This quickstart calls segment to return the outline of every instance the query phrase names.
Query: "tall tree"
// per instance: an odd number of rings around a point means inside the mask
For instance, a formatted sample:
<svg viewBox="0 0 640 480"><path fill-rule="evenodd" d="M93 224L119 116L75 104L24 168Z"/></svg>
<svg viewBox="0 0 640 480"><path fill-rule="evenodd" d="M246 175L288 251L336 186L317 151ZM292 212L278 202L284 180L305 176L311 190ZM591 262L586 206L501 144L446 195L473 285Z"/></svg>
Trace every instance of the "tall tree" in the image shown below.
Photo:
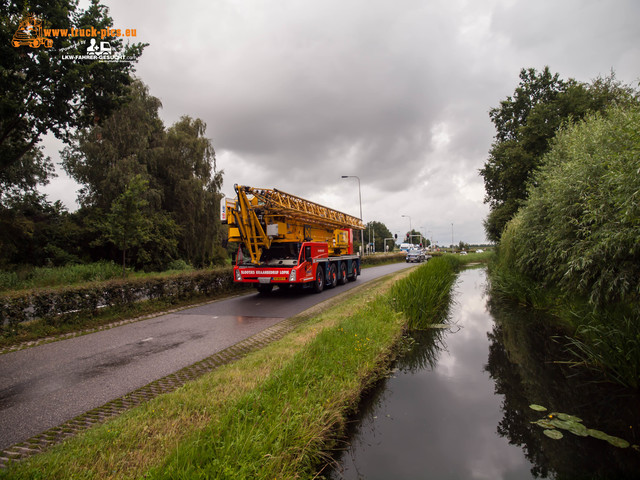
<svg viewBox="0 0 640 480"><path fill-rule="evenodd" d="M161 154L164 142L164 126L158 112L161 104L157 98L149 94L147 86L139 80L135 80L126 90L126 103L116 110L99 125L78 131L72 144L62 152L63 165L68 174L82 185L79 197L81 205L95 207L107 210L115 199L121 194L133 176L140 175L151 184L146 193L147 200L157 207L160 205L162 195L156 182L150 177L148 165L155 162L154 157Z"/></svg>
<svg viewBox="0 0 640 480"><path fill-rule="evenodd" d="M193 265L204 266L221 261L225 254L222 250L220 236L219 203L221 199L220 190L222 183L222 172L216 170L215 152L209 139L205 137L206 125L202 120L184 116L167 131L162 155L156 158L157 162L150 170L164 192L163 208L173 213L175 220L182 229L182 234L179 244L186 260Z"/></svg>
<svg viewBox="0 0 640 480"><path fill-rule="evenodd" d="M153 224L147 212L148 201L144 198L144 194L148 187L148 181L143 179L141 175L136 175L131 179L124 192L115 199L110 210L105 216L101 223L102 233L101 241L107 241L113 243L122 253L122 267L123 279L126 274L126 257L129 250L142 244L149 239Z"/></svg>
<svg viewBox="0 0 640 480"><path fill-rule="evenodd" d="M501 102L499 107L490 110L490 117L496 128L496 139L489 153L489 157L480 173L484 178L485 188L485 202L490 203L491 211L485 222L485 229L490 240L499 241L504 226L515 214L527 197L527 188L533 172L540 167L543 156L550 148L550 142L563 123L577 121L590 112L601 111L611 104L630 104L636 101L633 89L618 83L613 74L605 78L598 78L590 84L581 83L574 80L562 81L557 74L552 74L547 66L538 74L535 69L521 70L520 83L513 95Z"/></svg>
<svg viewBox="0 0 640 480"><path fill-rule="evenodd" d="M405 235L405 243L418 244L422 242L423 246L427 246L430 245L430 240L421 232L413 229Z"/></svg>
<svg viewBox="0 0 640 480"><path fill-rule="evenodd" d="M151 211L156 213L156 234L150 236L150 241L140 246L137 258L146 267L160 268L178 256L197 266L202 266L220 262L226 255L220 244L220 222L218 218L222 172L216 171L215 154L210 140L205 137L206 124L200 120L184 117L166 131L159 115L160 101L149 94L147 87L141 81L135 81L128 89L128 102L116 111L100 125L77 133L77 142L63 151L64 167L69 174L83 185L80 196L81 204L93 210L93 218L109 209L113 202L124 190L133 176L139 175L149 183L144 195ZM161 240L168 235L170 241L164 245ZM177 254L173 241L177 239ZM95 218L91 223L97 225Z"/></svg>
<svg viewBox="0 0 640 480"><path fill-rule="evenodd" d="M0 30L3 41L0 45L0 157L0 204L6 204L9 198L34 192L38 183L45 183L53 170L50 159L42 155L37 146L43 135L48 132L68 143L74 130L99 123L122 102L123 91L130 82L134 66L133 62L102 63L96 60L64 60L63 55L86 54L86 43L75 37L52 38L53 46L35 48L25 45L14 47L10 41L25 16L30 13L36 16L47 26L60 29L93 27L99 29L113 27L113 22L107 8L94 0L86 10L78 9L78 0L63 0L55 2L40 0L29 1L27 11L22 1L0 0ZM121 39L110 39L112 46L134 60L142 54L144 45L139 43L124 46Z"/></svg>
<svg viewBox="0 0 640 480"><path fill-rule="evenodd" d="M375 221L371 221L366 224L364 234L365 242L375 242L375 252L384 252L384 238L393 238L392 234L386 226L386 225L381 222ZM389 242L386 243L389 245Z"/></svg>

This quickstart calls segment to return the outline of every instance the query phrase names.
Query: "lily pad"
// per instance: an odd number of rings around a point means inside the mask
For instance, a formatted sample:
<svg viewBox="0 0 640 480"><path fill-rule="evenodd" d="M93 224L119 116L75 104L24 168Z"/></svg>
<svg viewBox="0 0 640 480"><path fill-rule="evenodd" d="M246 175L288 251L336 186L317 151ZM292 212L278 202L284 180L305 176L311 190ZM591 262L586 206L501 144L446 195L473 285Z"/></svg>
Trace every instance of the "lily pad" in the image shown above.
<svg viewBox="0 0 640 480"><path fill-rule="evenodd" d="M547 419L540 419L540 420L533 422L530 423L536 424L544 428L549 429L555 429L556 427Z"/></svg>
<svg viewBox="0 0 640 480"><path fill-rule="evenodd" d="M563 438L563 434L558 430L554 429L546 429L542 432L548 437L557 440Z"/></svg>
<svg viewBox="0 0 640 480"><path fill-rule="evenodd" d="M588 435L589 435L597 439L604 440L606 441L609 436L609 435L599 430L593 429L588 429Z"/></svg>
<svg viewBox="0 0 640 480"><path fill-rule="evenodd" d="M601 431L592 429L588 429L588 435L592 436L592 437L606 441L610 444L619 448L627 448L631 445L627 441L618 437L612 436L605 433Z"/></svg>
<svg viewBox="0 0 640 480"><path fill-rule="evenodd" d="M548 411L546 410L548 409L543 406L535 404L531 404L530 406L529 404L529 408L533 409L533 410L542 412L543 411Z"/></svg>
<svg viewBox="0 0 640 480"><path fill-rule="evenodd" d="M562 429L569 431L574 434L578 436L589 436L588 429L584 425L578 422L560 420L558 417L553 419L548 422L556 427Z"/></svg>
<svg viewBox="0 0 640 480"><path fill-rule="evenodd" d="M588 430L582 423L576 422L570 421L572 422L567 422L568 426L567 430L574 434L574 435L581 436L585 437L588 436Z"/></svg>
<svg viewBox="0 0 640 480"><path fill-rule="evenodd" d="M569 427L566 422L557 418L553 418L548 421L557 428L568 430Z"/></svg>
<svg viewBox="0 0 640 480"><path fill-rule="evenodd" d="M566 421L578 422L582 422L583 420L578 417L571 415L570 415L563 413L556 413L555 415L560 419Z"/></svg>
<svg viewBox="0 0 640 480"><path fill-rule="evenodd" d="M631 445L627 441L618 437L613 436L609 436L609 438L607 438L607 442L616 447L621 448L627 448Z"/></svg>

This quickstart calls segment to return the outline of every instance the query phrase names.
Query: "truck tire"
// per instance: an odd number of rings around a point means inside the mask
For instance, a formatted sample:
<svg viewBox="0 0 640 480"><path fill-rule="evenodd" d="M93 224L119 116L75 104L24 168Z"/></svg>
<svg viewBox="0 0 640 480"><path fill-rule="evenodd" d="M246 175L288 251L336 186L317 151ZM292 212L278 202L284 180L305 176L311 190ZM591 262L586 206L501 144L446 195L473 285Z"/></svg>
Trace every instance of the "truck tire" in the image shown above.
<svg viewBox="0 0 640 480"><path fill-rule="evenodd" d="M328 274L328 282L326 286L329 288L333 288L336 287L338 279L337 268L335 263L331 263L329 266Z"/></svg>
<svg viewBox="0 0 640 480"><path fill-rule="evenodd" d="M313 290L315 293L319 293L323 291L325 282L324 279L324 272L323 267L319 265L317 268L316 273L316 279L313 283Z"/></svg>
<svg viewBox="0 0 640 480"><path fill-rule="evenodd" d="M340 285L344 285L347 281L347 270L346 263L341 261L340 265L338 278L337 283Z"/></svg>
<svg viewBox="0 0 640 480"><path fill-rule="evenodd" d="M356 262L355 261L352 263L351 276L349 276L349 278L350 281L356 281L357 279L358 274Z"/></svg>

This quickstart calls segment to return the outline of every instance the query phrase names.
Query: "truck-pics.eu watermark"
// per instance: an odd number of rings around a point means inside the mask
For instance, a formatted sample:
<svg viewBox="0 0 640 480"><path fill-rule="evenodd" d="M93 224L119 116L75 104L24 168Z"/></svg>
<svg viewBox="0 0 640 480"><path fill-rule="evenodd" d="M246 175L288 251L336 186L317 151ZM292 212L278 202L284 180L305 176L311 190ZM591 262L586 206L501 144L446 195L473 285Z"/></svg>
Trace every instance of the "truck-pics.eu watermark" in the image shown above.
<svg viewBox="0 0 640 480"><path fill-rule="evenodd" d="M97 29L93 27L60 29L52 28L47 28L44 21L32 14L27 14L22 19L11 41L12 46L17 48L28 47L35 49L40 48L52 48L54 44L54 39L61 38L80 40L86 39L86 46L78 46L77 50L85 53L61 55L63 60L98 60L104 62L112 62L135 61L134 57L127 57L124 53L116 51L108 39L128 38L137 37L137 29L123 29L109 28ZM61 50L68 50L73 47L67 47Z"/></svg>

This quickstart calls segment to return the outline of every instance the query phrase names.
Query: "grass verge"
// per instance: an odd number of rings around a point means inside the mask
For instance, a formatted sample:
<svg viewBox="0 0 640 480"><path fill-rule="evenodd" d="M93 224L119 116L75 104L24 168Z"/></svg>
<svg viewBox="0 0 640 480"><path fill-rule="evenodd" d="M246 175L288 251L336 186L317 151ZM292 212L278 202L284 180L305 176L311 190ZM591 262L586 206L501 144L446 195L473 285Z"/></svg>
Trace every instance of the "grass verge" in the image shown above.
<svg viewBox="0 0 640 480"><path fill-rule="evenodd" d="M406 254L403 252L390 252L386 253L378 253L362 257L361 268L369 268L369 267L385 265L396 263L404 262L406 258Z"/></svg>
<svg viewBox="0 0 640 480"><path fill-rule="evenodd" d="M122 266L110 261L101 261L92 263L69 265L58 267L26 267L13 271L0 270L0 294L9 291L16 291L25 289L52 288L63 286L76 285L122 278ZM169 269L162 272L151 272L135 271L129 267L126 271L128 278L159 277L168 276L187 271L196 271L183 261L172 262Z"/></svg>

